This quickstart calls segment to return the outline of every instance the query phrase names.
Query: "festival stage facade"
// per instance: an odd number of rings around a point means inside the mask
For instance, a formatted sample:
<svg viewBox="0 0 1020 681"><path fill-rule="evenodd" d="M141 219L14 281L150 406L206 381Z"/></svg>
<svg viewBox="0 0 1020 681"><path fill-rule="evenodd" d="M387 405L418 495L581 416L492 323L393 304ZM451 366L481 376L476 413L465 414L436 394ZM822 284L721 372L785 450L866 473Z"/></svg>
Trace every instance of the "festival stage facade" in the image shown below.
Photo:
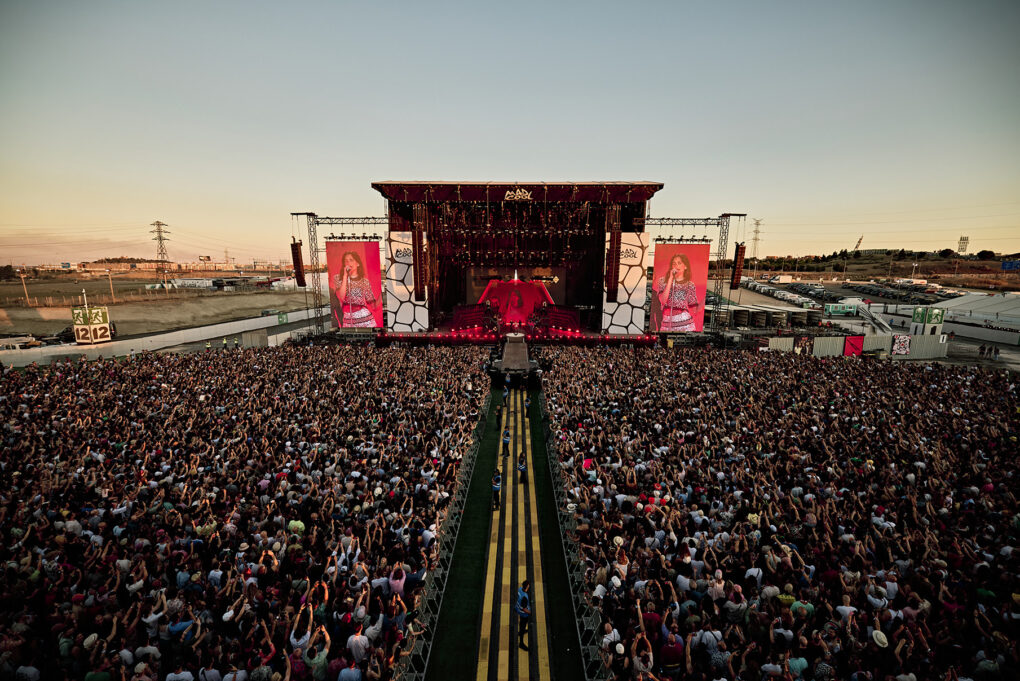
<svg viewBox="0 0 1020 681"><path fill-rule="evenodd" d="M730 215L702 219L648 218L648 202L664 185L650 182L512 183L425 182L376 182L371 185L387 200L386 218L324 218L311 213L294 213L307 218L310 265L318 266L318 232L324 227L341 227L343 233L325 237L329 301L335 326L341 329L377 329L388 337L450 334L479 341L513 332L535 339L599 338L605 336L640 338L651 332L701 332L704 324L711 240L706 236L663 239L657 244L654 262L647 227L653 224L670 228L720 228L715 256L721 265ZM383 240L347 232L359 227L386 227ZM311 278L315 298L321 296L318 277ZM651 283L647 271L654 266Z"/></svg>

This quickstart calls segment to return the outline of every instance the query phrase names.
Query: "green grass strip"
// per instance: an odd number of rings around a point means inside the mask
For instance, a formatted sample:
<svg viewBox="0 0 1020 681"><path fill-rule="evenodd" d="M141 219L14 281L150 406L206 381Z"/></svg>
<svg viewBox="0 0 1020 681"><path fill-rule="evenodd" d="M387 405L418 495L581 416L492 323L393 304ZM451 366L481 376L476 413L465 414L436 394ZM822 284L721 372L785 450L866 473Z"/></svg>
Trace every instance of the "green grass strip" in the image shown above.
<svg viewBox="0 0 1020 681"><path fill-rule="evenodd" d="M498 453L500 426L495 420L495 407L502 402L502 391L492 390L486 429L482 437L461 524L433 643L426 678L438 680L461 679L475 679L480 631L480 620L486 571L486 553L489 536L489 523L491 516L491 480Z"/></svg>
<svg viewBox="0 0 1020 681"><path fill-rule="evenodd" d="M554 681L585 681L576 626L556 512L539 400L545 399L540 391L530 391L531 403L529 410L529 419L534 464L531 473L534 477L538 515L540 520L540 535L547 618L546 624L550 635L550 658L552 666L551 674Z"/></svg>

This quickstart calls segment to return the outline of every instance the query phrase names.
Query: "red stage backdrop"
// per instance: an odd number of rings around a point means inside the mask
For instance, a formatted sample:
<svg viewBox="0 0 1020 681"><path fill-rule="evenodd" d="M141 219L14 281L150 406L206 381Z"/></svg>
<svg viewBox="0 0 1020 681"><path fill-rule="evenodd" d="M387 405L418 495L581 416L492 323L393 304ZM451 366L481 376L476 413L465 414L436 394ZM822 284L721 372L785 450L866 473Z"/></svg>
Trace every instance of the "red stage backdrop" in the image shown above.
<svg viewBox="0 0 1020 681"><path fill-rule="evenodd" d="M379 243L375 241L326 241L326 256L331 307L336 324L342 328L380 328L384 325L381 293L381 273Z"/></svg>
<svg viewBox="0 0 1020 681"><path fill-rule="evenodd" d="M703 330L710 244L666 244L660 243L655 246L651 308L652 317L651 326L652 331L667 333L699 332Z"/></svg>
<svg viewBox="0 0 1020 681"><path fill-rule="evenodd" d="M553 301L543 282L531 281L522 281L515 279L510 281L492 280L488 285L479 300L478 304L489 305L491 309L499 311L502 326L525 325L530 315L545 302L552 306Z"/></svg>

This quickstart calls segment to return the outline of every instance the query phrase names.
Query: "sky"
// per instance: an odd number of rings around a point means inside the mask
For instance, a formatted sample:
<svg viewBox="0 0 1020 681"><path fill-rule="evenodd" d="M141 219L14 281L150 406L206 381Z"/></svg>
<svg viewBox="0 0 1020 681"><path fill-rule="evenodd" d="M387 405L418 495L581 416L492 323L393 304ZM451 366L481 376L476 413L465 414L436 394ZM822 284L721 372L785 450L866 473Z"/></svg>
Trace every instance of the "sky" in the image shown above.
<svg viewBox="0 0 1020 681"><path fill-rule="evenodd" d="M761 219L760 255L819 254L854 247L930 250L954 247L963 234L974 251L1020 252L1020 39L1020 4L1014 0L919 0L663 2L214 2L0 1L0 263L51 263L120 255L156 257L150 222L169 224L169 258L183 262L197 258L287 259L293 211L333 216L383 215L385 202L369 185L376 180L655 181L666 184L651 203L652 216L703 217L729 212L748 212L747 224L730 238L751 241L752 217Z"/></svg>

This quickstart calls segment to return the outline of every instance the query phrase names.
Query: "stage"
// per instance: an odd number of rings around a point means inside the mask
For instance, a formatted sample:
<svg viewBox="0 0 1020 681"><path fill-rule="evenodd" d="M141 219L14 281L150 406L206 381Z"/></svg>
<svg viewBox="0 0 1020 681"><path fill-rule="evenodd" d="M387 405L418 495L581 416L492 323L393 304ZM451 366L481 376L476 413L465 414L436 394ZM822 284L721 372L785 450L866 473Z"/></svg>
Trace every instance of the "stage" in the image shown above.
<svg viewBox="0 0 1020 681"><path fill-rule="evenodd" d="M584 346L594 346L598 345L615 346L631 345L645 347L653 347L659 342L659 336L654 334L601 334L579 330L551 330L547 333L523 334L524 341L533 346L575 345ZM403 344L416 346L433 345L500 345L504 343L507 335L490 332L469 331L398 332L379 331L376 335L376 343L380 345Z"/></svg>

